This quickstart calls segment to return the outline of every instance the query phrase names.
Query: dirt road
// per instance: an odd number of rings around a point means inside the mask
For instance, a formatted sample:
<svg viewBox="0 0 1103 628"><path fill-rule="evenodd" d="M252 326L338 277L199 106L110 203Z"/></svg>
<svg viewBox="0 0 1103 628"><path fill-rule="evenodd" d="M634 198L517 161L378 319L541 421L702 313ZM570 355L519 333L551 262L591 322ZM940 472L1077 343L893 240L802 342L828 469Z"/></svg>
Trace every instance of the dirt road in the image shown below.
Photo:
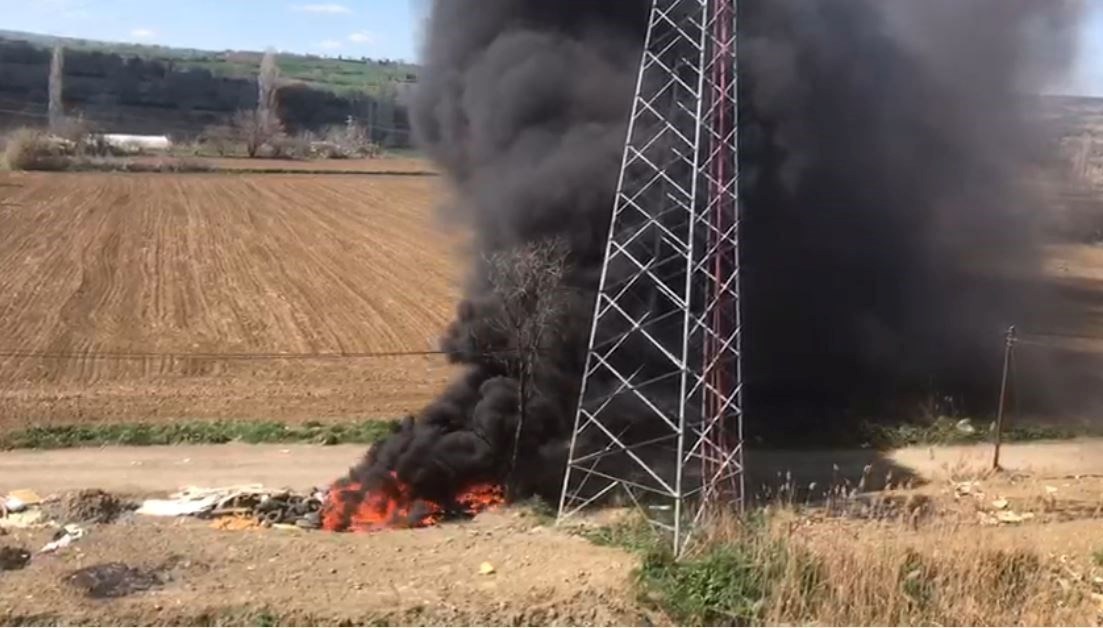
<svg viewBox="0 0 1103 628"><path fill-rule="evenodd" d="M256 483L279 487L306 488L325 484L340 476L362 456L366 448L360 445L327 447L314 445L255 445L234 444L215 446L128 447L50 451L20 451L0 453L0 491L17 488L31 488L46 493L95 487L114 492L141 494L171 491L187 485L209 486ZM1004 468L1044 476L1103 475L1103 439L1083 439L1074 441L1006 444L1002 456ZM991 445L952 447L917 447L898 450L883 457L883 461L927 479L938 479L949 474L983 471L991 464ZM757 451L749 455L756 468L807 474L830 473L837 465L844 477L859 473L874 453L866 451L781 452Z"/></svg>
<svg viewBox="0 0 1103 628"><path fill-rule="evenodd" d="M217 446L123 447L50 451L20 451L0 453L0 494L7 489L32 487L37 491L48 493L94 487L117 493L142 494L170 491L186 486L212 486L259 483L267 486L303 489L327 484L347 471L366 451L366 446L356 445L326 447L314 445L257 445L230 444Z"/></svg>
<svg viewBox="0 0 1103 628"><path fill-rule="evenodd" d="M24 569L0 573L0 624L272 625L280 622L298 624L636 625L664 621L641 606L632 585L632 571L639 557L622 550L598 546L552 526L550 521L523 508L481 514L475 520L416 530L397 530L368 534L333 534L292 530L220 531L198 520L167 521L130 515L113 524L87 526L87 536L57 554L36 554ZM943 477L983 469L989 461L990 447L912 448L881 457L884 463L903 467L931 481L917 490L929 501L932 520L914 530L861 519L811 517L802 527L801 538L812 545L841 539L886 539L934 548L949 528L962 543L976 543L1077 557L1089 557L1098 536L1103 470L1103 440L1009 445L1005 452L1006 467L1030 473L986 477L982 488L963 496ZM132 448L0 453L0 489L31 488L46 493L93 487L130 495L170 491L182 486L258 483L306 488L335 479L364 452L358 446L231 446ZM91 599L72 583L74 570L117 562L157 577L154 589L111 599ZM791 466L799 473L851 473L871 457L871 452L755 452L754 465ZM1001 495L1009 509L1038 515L1018 528L991 528L976 519ZM36 550L50 540L54 529L14 529L0 537L0 545Z"/></svg>

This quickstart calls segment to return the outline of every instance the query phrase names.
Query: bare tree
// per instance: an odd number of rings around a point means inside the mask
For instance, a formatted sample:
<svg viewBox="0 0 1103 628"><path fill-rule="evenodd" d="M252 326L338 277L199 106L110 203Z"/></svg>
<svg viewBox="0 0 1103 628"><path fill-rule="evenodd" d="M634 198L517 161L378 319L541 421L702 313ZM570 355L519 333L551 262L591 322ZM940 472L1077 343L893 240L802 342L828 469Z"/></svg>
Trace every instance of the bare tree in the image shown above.
<svg viewBox="0 0 1103 628"><path fill-rule="evenodd" d="M230 125L234 139L244 145L248 156L252 158L257 156L261 148L273 140L275 136L279 134L282 129L278 126L273 128L272 123L257 110L241 110L234 114Z"/></svg>
<svg viewBox="0 0 1103 628"><path fill-rule="evenodd" d="M518 383L517 418L513 449L508 472L512 473L515 468L529 401L538 392L535 377L537 365L552 345L560 340L568 308L567 291L563 281L567 269L569 248L565 240L557 238L527 244L491 254L486 258L487 276L494 299L494 312L487 320L497 342L491 347L484 347L492 352L492 356Z"/></svg>
<svg viewBox="0 0 1103 628"><path fill-rule="evenodd" d="M258 76L258 95L257 118L265 133L270 137L276 136L283 128L279 118L277 97L279 77L280 74L275 52L270 49L263 55Z"/></svg>
<svg viewBox="0 0 1103 628"><path fill-rule="evenodd" d="M243 145L249 158L256 157L264 145L273 146L281 140L284 134L283 124L279 117L277 96L279 87L279 70L274 50L268 50L262 58L258 79L258 97L256 109L250 110L240 110L233 115L230 124L230 135L238 142Z"/></svg>
<svg viewBox="0 0 1103 628"><path fill-rule="evenodd" d="M52 55L48 88L48 113L49 125L51 132L57 133L62 125L64 117L63 101L62 97L63 87L63 47L59 44L54 47Z"/></svg>

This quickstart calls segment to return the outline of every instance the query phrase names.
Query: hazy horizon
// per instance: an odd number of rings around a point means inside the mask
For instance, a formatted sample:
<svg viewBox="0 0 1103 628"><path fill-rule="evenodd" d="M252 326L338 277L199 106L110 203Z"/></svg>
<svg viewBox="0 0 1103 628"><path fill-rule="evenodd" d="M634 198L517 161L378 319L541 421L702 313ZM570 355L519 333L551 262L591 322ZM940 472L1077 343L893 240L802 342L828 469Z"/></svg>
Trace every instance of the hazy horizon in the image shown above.
<svg viewBox="0 0 1103 628"><path fill-rule="evenodd" d="M352 0L332 2L303 0L275 3L265 0L197 0L184 4L151 3L140 0L38 0L32 1L0 0L0 10L5 16L4 30L125 44L139 44L216 51L230 50L257 51L273 48L286 53L339 57L392 59L417 63L427 0ZM1056 77L1043 92L1053 94L1103 97L1103 0L1086 0L1087 15L1082 24L1080 58L1066 77Z"/></svg>

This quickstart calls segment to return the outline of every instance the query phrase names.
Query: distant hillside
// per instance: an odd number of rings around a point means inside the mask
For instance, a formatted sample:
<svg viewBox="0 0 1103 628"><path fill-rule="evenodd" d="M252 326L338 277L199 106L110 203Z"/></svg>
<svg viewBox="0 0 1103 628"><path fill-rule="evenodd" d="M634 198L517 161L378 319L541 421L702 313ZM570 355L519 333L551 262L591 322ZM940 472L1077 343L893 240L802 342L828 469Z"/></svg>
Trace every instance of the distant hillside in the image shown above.
<svg viewBox="0 0 1103 628"><path fill-rule="evenodd" d="M256 76L263 51L213 51L140 44L110 42L61 37L0 29L0 40L23 41L44 49L50 49L60 43L68 49L103 53L158 61L181 68L208 69L214 76L232 78L251 78ZM278 54L283 78L343 94L350 91L374 93L386 90L390 85L416 82L418 71L417 65L386 59L320 57L315 55Z"/></svg>
<svg viewBox="0 0 1103 628"><path fill-rule="evenodd" d="M0 30L0 127L42 125L46 114L50 49L59 42L65 49L63 101L69 115L81 115L105 131L194 135L209 125L223 123L237 110L256 106L256 77L262 53L230 51L218 52L83 40ZM349 116L372 128L375 141L394 147L409 146L410 134L405 102L416 81L417 66L385 60L349 60L300 55L279 55L282 84L279 95L280 114L291 133L345 123Z"/></svg>

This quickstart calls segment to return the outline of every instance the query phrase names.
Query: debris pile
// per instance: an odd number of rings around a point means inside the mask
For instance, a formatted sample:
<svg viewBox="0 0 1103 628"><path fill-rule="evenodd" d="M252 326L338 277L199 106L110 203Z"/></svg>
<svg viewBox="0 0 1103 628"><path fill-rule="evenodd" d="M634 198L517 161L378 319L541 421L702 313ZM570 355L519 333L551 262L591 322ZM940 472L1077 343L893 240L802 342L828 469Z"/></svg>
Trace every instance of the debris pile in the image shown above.
<svg viewBox="0 0 1103 628"><path fill-rule="evenodd" d="M236 519L255 523L250 527L242 524L218 523L219 529L246 529L252 527L295 526L302 528L313 529L320 527L320 513L325 495L322 491L314 490L307 493L299 493L286 489L274 490L258 485L249 485L219 488L201 488L191 487L170 496L166 499L152 499L144 501L136 512L141 515L168 517L194 517L204 519Z"/></svg>

